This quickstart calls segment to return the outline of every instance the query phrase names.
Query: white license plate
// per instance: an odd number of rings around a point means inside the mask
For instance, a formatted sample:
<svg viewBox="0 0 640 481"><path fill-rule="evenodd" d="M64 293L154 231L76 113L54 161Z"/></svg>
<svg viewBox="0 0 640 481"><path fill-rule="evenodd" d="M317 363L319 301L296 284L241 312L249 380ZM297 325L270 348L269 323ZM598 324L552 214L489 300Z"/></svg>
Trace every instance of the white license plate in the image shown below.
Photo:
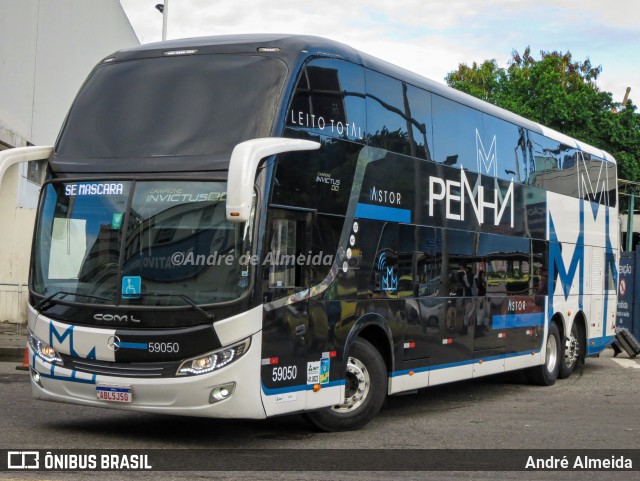
<svg viewBox="0 0 640 481"><path fill-rule="evenodd" d="M132 402L132 391L130 386L101 385L98 385L96 388L97 399L99 400L113 402L121 402L128 403Z"/></svg>

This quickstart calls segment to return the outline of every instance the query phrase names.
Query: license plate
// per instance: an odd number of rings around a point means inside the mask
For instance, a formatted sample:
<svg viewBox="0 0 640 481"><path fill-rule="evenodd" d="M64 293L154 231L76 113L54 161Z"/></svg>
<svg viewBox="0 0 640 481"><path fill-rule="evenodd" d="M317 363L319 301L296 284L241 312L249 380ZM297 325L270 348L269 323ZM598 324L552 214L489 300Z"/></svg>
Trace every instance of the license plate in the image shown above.
<svg viewBox="0 0 640 481"><path fill-rule="evenodd" d="M103 401L128 403L132 402L132 390L130 386L99 385L96 388L97 399Z"/></svg>

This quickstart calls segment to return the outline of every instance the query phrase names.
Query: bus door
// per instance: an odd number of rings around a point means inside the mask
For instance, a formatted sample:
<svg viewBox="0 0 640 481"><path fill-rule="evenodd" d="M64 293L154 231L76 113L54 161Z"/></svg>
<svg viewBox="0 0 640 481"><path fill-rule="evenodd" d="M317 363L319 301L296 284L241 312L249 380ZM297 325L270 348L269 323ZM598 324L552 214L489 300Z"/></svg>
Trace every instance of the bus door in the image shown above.
<svg viewBox="0 0 640 481"><path fill-rule="evenodd" d="M281 208L271 208L268 215L264 248L261 264L264 304L264 315L262 341L262 360L261 375L263 391L269 397L283 396L290 402L264 403L269 415L287 412L293 409L306 407L304 392L298 393L300 386L307 386L307 355L316 329L309 323L309 305L306 292L309 286L309 271L305 261L310 244L310 227L313 221L314 213L309 210Z"/></svg>

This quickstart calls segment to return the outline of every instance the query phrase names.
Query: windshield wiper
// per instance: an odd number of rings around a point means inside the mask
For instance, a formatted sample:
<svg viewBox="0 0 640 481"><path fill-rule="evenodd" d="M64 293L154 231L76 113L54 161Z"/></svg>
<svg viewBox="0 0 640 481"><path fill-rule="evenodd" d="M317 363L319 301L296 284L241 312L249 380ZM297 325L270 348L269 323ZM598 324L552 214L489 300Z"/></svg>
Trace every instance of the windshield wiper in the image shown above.
<svg viewBox="0 0 640 481"><path fill-rule="evenodd" d="M72 295L78 297L83 297L87 298L113 302L113 299L71 292L63 291L58 291L53 294L43 299L37 303L34 307L35 310L41 313L47 310L56 304L67 296ZM59 296L61 296L60 299L54 299Z"/></svg>
<svg viewBox="0 0 640 481"><path fill-rule="evenodd" d="M136 294L136 298L138 296L143 297L147 296L154 297L177 297L183 300L186 304L190 305L194 309L203 314L208 320L212 320L215 318L213 314L206 311L196 304L196 302L188 296L184 294L174 293L162 293L148 292L146 293L140 293Z"/></svg>
<svg viewBox="0 0 640 481"><path fill-rule="evenodd" d="M35 310L41 313L53 306L66 297L71 295L78 297L82 297L110 302L114 302L114 299L64 291L58 291L53 294L39 301L34 307ZM172 293L140 293L135 296L172 297L177 297L181 299L186 303L205 316L209 320L214 320L214 315L206 311L196 304L196 302L188 296L184 294ZM60 299L54 299L60 295Z"/></svg>

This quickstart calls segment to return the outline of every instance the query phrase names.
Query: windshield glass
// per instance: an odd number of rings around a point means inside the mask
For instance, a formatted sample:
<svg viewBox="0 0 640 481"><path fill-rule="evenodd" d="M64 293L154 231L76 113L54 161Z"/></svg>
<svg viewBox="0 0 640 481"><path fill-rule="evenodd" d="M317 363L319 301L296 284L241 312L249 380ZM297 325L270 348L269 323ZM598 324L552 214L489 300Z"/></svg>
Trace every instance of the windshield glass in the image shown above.
<svg viewBox="0 0 640 481"><path fill-rule="evenodd" d="M229 223L225 217L226 182L166 181L106 181L93 182L51 183L46 186L36 234L32 290L42 296L50 296L58 292L65 292L64 301L103 304L156 305L185 306L185 298L198 304L211 304L237 299L248 287L251 248L251 223Z"/></svg>
<svg viewBox="0 0 640 481"><path fill-rule="evenodd" d="M101 65L94 70L75 100L56 147L56 154L63 157L82 158L143 158L170 156L229 155L236 144L245 140L269 136L287 70L282 60L254 55L212 54L179 56L133 60Z"/></svg>

